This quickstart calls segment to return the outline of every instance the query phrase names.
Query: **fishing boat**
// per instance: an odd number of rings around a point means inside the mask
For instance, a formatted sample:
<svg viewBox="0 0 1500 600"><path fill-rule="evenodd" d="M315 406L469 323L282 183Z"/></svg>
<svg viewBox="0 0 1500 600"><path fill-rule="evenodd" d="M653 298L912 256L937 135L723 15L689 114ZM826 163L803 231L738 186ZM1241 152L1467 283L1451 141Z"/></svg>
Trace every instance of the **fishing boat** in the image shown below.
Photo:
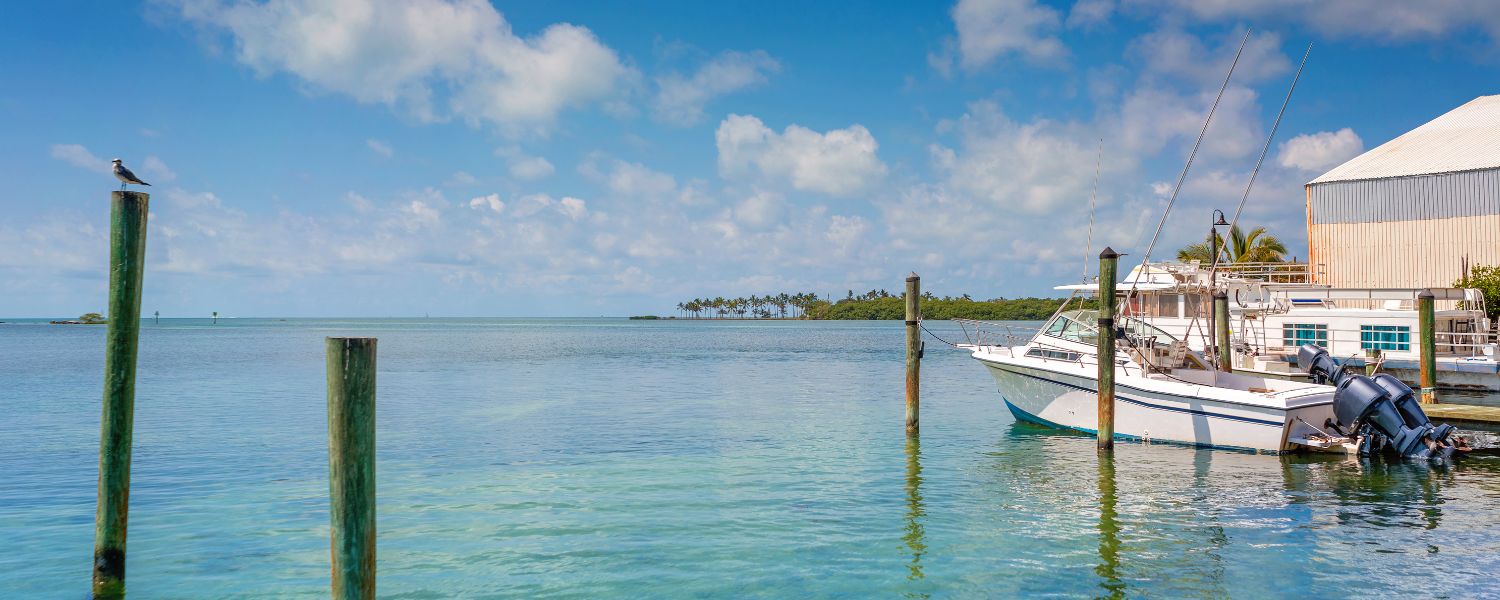
<svg viewBox="0 0 1500 600"><path fill-rule="evenodd" d="M1114 332L1123 351L1116 356L1115 433L1120 437L1267 452L1341 449L1339 437L1328 432L1324 424L1333 418L1334 388L1325 385L1209 370L1201 355L1189 349L1186 343L1143 321L1125 317L1122 331ZM1098 317L1096 310L1074 310L1058 313L1027 341L1016 346L1001 342L1014 334L999 329L1005 326L964 320L970 343L958 344L985 367L993 377L1006 406L1018 420L1090 433L1097 431Z"/></svg>
<svg viewBox="0 0 1500 600"><path fill-rule="evenodd" d="M1125 317L1114 331L1105 331L1119 351L1114 366L1114 433L1122 438L1274 453L1306 451L1444 459L1469 450L1466 438L1456 436L1453 426L1433 424L1422 411L1411 388L1387 373L1371 377L1349 373L1322 348L1308 343L1298 348L1297 365L1309 378L1301 381L1215 370L1184 342L1139 319ZM1097 310L1059 311L1025 342L1014 346L998 341L1016 338L1001 324L962 320L968 343L958 345L989 370L1008 410L1020 421L1089 433L1098 432L1099 331Z"/></svg>

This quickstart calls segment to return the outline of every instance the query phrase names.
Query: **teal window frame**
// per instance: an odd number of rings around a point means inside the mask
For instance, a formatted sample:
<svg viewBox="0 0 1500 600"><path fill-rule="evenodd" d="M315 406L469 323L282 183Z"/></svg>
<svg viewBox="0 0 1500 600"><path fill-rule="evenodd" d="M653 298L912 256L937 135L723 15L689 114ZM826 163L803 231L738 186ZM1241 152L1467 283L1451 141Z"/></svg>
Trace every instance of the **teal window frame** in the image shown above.
<svg viewBox="0 0 1500 600"><path fill-rule="evenodd" d="M1294 323L1286 323L1282 325L1283 333L1283 345L1287 347L1297 347L1308 342L1324 348L1328 348L1328 326L1324 324Z"/></svg>
<svg viewBox="0 0 1500 600"><path fill-rule="evenodd" d="M1411 342L1411 326L1383 325L1361 325L1360 334L1361 348L1365 350L1375 349L1382 350L1409 351Z"/></svg>

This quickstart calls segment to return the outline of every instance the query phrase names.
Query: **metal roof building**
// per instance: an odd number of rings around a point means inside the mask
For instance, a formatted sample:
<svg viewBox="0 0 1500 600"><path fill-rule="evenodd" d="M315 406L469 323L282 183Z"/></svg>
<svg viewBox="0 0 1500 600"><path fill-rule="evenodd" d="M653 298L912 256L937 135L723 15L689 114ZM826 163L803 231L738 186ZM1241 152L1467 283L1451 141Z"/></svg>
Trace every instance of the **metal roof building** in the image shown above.
<svg viewBox="0 0 1500 600"><path fill-rule="evenodd" d="M1320 282L1342 287L1421 287L1448 286L1461 276L1465 259L1472 265L1500 265L1500 95L1479 97L1329 171L1306 185L1310 259Z"/></svg>

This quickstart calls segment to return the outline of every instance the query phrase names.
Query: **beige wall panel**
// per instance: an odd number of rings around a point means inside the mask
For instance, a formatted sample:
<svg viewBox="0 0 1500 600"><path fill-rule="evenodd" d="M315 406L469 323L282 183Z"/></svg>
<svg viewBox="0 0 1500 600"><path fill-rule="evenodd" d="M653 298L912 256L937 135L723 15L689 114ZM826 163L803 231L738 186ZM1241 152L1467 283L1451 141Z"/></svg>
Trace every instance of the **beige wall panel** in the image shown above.
<svg viewBox="0 0 1500 600"><path fill-rule="evenodd" d="M1320 282L1342 287L1442 287L1451 285L1460 275L1463 256L1467 255L1471 265L1500 265L1500 214L1458 218L1370 223L1309 224L1309 256L1319 265Z"/></svg>

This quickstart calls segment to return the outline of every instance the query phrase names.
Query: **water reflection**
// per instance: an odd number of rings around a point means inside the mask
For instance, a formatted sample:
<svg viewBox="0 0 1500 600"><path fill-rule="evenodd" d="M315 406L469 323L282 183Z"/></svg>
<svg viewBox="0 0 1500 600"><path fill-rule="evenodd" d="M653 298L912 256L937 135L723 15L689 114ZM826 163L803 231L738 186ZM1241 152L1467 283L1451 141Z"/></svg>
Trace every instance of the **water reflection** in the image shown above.
<svg viewBox="0 0 1500 600"><path fill-rule="evenodd" d="M920 439L918 435L912 434L907 436L905 448L906 460L906 475L905 484L907 508L903 540L912 557L908 565L907 581L919 581L925 578L921 560L927 551L923 521L925 511L921 488L922 478ZM926 598L930 595L923 593L908 593L907 597Z"/></svg>
<svg viewBox="0 0 1500 600"><path fill-rule="evenodd" d="M1114 457L1113 452L1100 452L1099 456L1098 469L1098 488L1100 505L1098 526L1099 538L1098 552L1100 561L1094 570L1102 580L1100 586L1106 591L1103 597L1114 598L1124 598L1126 587L1120 576L1119 552L1120 542L1119 538L1120 528L1117 518L1117 499Z"/></svg>

